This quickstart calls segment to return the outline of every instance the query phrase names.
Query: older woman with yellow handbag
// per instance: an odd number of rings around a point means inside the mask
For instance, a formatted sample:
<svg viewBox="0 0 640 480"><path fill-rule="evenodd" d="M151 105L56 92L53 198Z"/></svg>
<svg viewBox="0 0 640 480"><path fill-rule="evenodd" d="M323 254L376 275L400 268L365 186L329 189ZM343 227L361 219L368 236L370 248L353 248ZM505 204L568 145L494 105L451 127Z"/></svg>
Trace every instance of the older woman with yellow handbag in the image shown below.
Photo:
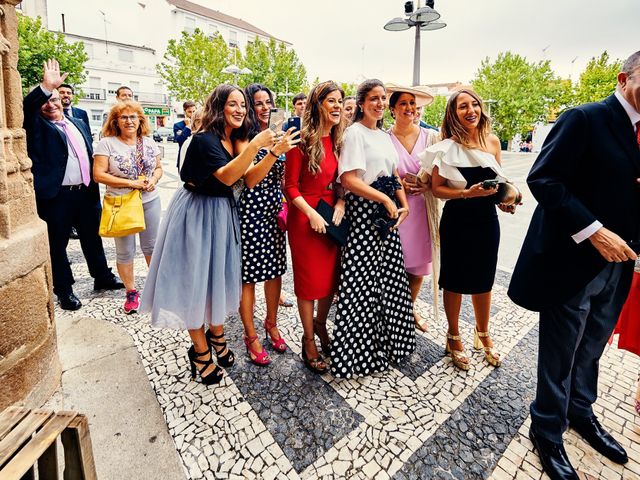
<svg viewBox="0 0 640 480"><path fill-rule="evenodd" d="M160 198L155 188L163 173L159 149L153 140L147 136L152 131L140 104L134 101L123 101L113 106L103 129L103 137L96 147L94 155L94 181L107 185L100 227L100 236L114 237L115 241L118 271L126 287L125 313L129 314L137 312L139 305L139 294L135 287L133 264L136 245L135 234L139 233L141 249L149 266L160 222L161 210Z"/></svg>

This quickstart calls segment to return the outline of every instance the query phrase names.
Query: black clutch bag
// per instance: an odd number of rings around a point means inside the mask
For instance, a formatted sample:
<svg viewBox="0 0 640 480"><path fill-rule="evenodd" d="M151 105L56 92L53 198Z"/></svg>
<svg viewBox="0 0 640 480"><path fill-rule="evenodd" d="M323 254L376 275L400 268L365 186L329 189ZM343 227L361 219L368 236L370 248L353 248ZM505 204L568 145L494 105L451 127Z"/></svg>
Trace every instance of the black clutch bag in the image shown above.
<svg viewBox="0 0 640 480"><path fill-rule="evenodd" d="M349 223L347 219L343 218L339 226L334 225L332 220L334 211L334 208L321 198L317 205L316 210L328 224L326 227L326 233L329 237L333 241L340 246L344 246L346 244L349 228Z"/></svg>

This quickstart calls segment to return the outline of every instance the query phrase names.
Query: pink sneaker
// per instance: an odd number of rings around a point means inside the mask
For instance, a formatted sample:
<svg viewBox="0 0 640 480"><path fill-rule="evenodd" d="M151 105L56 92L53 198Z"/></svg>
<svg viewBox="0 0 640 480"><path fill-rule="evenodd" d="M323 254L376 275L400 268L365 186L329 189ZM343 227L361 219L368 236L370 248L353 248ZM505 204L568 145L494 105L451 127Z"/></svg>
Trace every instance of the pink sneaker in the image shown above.
<svg viewBox="0 0 640 480"><path fill-rule="evenodd" d="M126 291L126 300L124 304L124 310L126 314L131 314L136 313L139 307L139 294L136 290Z"/></svg>

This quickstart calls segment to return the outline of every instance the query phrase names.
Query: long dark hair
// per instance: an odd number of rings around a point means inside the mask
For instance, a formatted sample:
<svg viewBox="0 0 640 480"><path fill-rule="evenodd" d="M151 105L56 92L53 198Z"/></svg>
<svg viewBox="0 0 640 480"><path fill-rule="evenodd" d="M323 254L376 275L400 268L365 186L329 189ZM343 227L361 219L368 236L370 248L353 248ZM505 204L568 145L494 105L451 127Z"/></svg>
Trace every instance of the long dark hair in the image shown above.
<svg viewBox="0 0 640 480"><path fill-rule="evenodd" d="M261 84L254 83L245 87L244 92L247 104L248 138L251 139L261 132L260 126L255 113L254 95L260 91L265 91L268 95L272 105L272 108L275 108L273 97L273 95L269 88Z"/></svg>
<svg viewBox="0 0 640 480"><path fill-rule="evenodd" d="M332 81L326 81L315 86L310 92L307 101L303 116L303 127L301 133L301 141L299 145L300 150L307 156L309 171L314 175L321 171L321 163L324 158L326 153L323 146L322 140L322 136L325 120L322 114L322 103L329 94L335 91L339 91L342 97L344 97L344 90ZM332 127L330 135L332 140L334 153L337 157L341 151L345 126L345 122L341 119L340 123Z"/></svg>
<svg viewBox="0 0 640 480"><path fill-rule="evenodd" d="M380 80L376 79L368 79L363 82L358 86L356 96L356 108L353 120L354 123L361 120L363 118L364 114L361 106L364 102L368 93L374 88L379 86L384 89L384 84ZM383 119L377 120L376 127L381 128L383 124Z"/></svg>
<svg viewBox="0 0 640 480"><path fill-rule="evenodd" d="M224 109L227 101L231 93L235 91L240 92L244 96L244 92L237 87L226 84L222 84L217 86L207 98L205 102L201 125L199 131L210 131L222 139L225 139L225 131L226 121L224 115ZM247 138L248 132L248 124L246 115L240 128L232 129L231 140L243 140Z"/></svg>

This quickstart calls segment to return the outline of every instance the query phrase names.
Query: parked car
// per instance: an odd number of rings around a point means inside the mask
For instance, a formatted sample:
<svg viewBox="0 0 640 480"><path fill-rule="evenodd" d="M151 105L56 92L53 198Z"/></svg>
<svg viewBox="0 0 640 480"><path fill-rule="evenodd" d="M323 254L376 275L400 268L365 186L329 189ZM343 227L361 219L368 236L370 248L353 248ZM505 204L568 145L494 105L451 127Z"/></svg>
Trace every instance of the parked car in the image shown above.
<svg viewBox="0 0 640 480"><path fill-rule="evenodd" d="M172 128L164 127L159 127L153 134L153 140L157 142L162 142L164 141L169 142L173 142L174 140L173 132Z"/></svg>

